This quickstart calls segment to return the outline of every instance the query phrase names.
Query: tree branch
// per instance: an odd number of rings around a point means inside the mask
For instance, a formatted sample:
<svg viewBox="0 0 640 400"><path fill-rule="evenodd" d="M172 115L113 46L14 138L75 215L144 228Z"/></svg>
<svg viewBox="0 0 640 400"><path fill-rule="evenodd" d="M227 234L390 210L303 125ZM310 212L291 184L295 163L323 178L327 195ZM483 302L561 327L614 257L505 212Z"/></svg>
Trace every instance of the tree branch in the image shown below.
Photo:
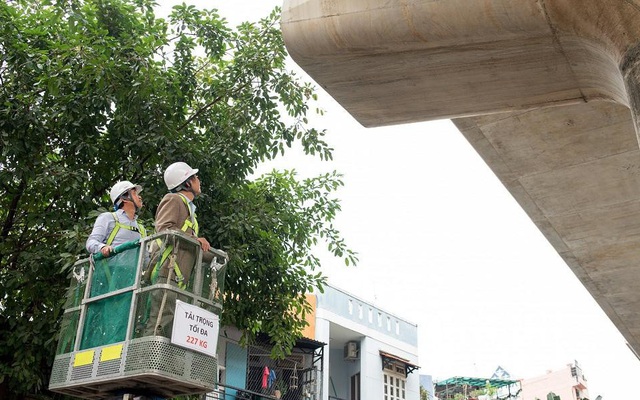
<svg viewBox="0 0 640 400"><path fill-rule="evenodd" d="M14 196L8 208L7 216L6 216L0 236L3 240L7 238L13 226L14 222L15 215L17 211L17 208L21 198L23 195L26 188L26 182L23 177L18 187L18 192Z"/></svg>

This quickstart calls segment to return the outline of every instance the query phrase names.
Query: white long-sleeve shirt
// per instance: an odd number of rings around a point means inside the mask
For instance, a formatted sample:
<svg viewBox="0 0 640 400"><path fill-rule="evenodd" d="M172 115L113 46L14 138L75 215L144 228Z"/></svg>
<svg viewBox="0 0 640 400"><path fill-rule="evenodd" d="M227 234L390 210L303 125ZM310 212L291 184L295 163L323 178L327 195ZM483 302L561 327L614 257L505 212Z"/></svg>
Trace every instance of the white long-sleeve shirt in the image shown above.
<svg viewBox="0 0 640 400"><path fill-rule="evenodd" d="M91 233L86 242L86 250L93 254L100 251L106 244L108 238L115 226L115 221L112 212L106 212L99 215L95 222ZM141 238L140 232L124 229L120 229L111 244L114 247L123 243ZM116 213L119 223L138 228L137 219L136 215L132 221L128 216L124 210L120 209Z"/></svg>

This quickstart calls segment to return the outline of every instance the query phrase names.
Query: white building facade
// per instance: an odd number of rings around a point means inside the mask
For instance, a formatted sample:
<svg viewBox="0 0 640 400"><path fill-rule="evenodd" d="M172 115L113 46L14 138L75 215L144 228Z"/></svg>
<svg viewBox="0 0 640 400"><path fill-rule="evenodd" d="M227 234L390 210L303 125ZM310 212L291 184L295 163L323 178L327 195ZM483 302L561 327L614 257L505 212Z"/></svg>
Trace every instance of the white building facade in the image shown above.
<svg viewBox="0 0 640 400"><path fill-rule="evenodd" d="M322 400L419 400L419 390L417 325L400 318L333 286L327 285L323 293L315 296L315 340L327 344L324 354L324 366L322 384Z"/></svg>

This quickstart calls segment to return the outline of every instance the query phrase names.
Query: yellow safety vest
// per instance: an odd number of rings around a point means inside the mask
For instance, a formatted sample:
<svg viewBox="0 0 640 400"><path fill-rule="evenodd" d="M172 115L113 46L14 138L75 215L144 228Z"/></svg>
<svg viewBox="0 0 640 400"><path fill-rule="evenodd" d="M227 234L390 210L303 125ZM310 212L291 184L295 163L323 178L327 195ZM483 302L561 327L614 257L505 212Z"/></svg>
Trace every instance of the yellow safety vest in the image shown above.
<svg viewBox="0 0 640 400"><path fill-rule="evenodd" d="M192 210L189 204L189 202L185 195L179 194L179 195L185 204L189 212L189 216L185 220L181 229L181 231L186 232L187 229L191 228L196 236L198 236L199 230L199 226L194 212L192 216Z"/></svg>
<svg viewBox="0 0 640 400"><path fill-rule="evenodd" d="M117 234L120 229L126 229L132 231L139 232L142 238L146 237L146 230L141 223L137 223L138 227L135 227L124 224L119 221L115 212L112 213L112 215L115 221L115 225L113 229L107 239L106 245L111 245Z"/></svg>

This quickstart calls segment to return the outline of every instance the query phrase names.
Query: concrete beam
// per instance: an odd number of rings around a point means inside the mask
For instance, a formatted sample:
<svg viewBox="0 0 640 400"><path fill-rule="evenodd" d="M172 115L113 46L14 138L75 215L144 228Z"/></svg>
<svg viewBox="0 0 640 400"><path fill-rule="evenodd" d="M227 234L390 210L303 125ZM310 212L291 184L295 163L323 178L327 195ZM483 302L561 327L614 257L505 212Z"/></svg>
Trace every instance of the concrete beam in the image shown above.
<svg viewBox="0 0 640 400"><path fill-rule="evenodd" d="M293 59L365 127L450 118L498 176L619 329L634 351L640 354L640 246L640 157L637 135L640 129L640 0L338 0L284 0L282 27L286 45Z"/></svg>
<svg viewBox="0 0 640 400"><path fill-rule="evenodd" d="M631 1L617 0L482 0L471 2L464 0L431 1L335 0L288 0L283 10L282 28L287 46L293 59L320 84L363 125L372 126L475 115L597 100L610 100L627 105L628 99L619 66L623 56L640 36L639 6Z"/></svg>

